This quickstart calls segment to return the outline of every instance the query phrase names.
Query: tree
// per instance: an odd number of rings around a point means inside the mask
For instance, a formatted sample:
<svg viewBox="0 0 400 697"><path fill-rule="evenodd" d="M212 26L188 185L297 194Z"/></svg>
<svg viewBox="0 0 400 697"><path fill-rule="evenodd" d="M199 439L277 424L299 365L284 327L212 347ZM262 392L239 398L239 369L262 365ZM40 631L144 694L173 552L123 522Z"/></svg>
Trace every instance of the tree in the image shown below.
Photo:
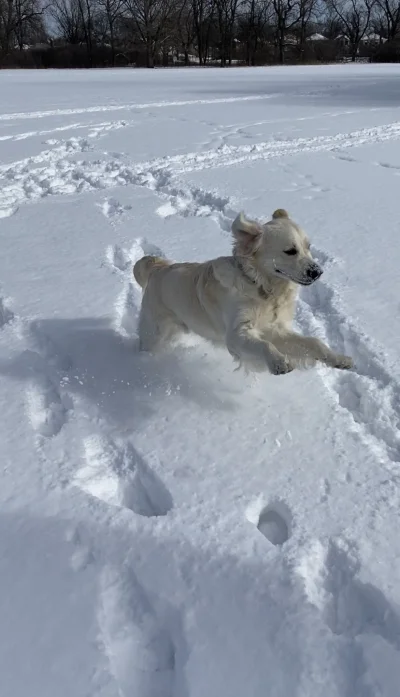
<svg viewBox="0 0 400 697"><path fill-rule="evenodd" d="M207 60L211 28L214 20L215 8L215 0L191 0L196 41L199 63L205 65Z"/></svg>
<svg viewBox="0 0 400 697"><path fill-rule="evenodd" d="M82 26L84 39L86 46L89 63L89 67L92 67L93 61L93 53L92 55L93 47L94 13L94 8L92 5L92 0L77 0L78 8Z"/></svg>
<svg viewBox="0 0 400 697"><path fill-rule="evenodd" d="M299 0L298 5L298 12L299 16L298 23L298 36L300 57L303 62L305 56L306 41L310 33L310 29L313 17L315 13L317 2L317 0Z"/></svg>
<svg viewBox="0 0 400 697"><path fill-rule="evenodd" d="M238 36L245 47L245 56L247 65L251 66L256 64L256 56L259 47L265 37L266 29L267 25L271 18L271 4L270 0L245 0L240 9L240 13L238 21L239 27L239 32Z"/></svg>
<svg viewBox="0 0 400 697"><path fill-rule="evenodd" d="M49 12L54 21L56 34L67 43L74 45L78 44L84 40L84 31L82 14L80 8L79 0L53 0Z"/></svg>
<svg viewBox="0 0 400 697"><path fill-rule="evenodd" d="M98 18L103 18L105 24L107 37L109 41L111 49L111 55L112 65L115 66L116 44L116 36L118 24L121 18L123 4L122 0L98 0L98 7L99 13L102 17Z"/></svg>
<svg viewBox="0 0 400 697"><path fill-rule="evenodd" d="M146 64L148 68L153 68L155 64L155 58L160 49L163 42L167 40L170 32L170 25L169 21L174 7L174 0L124 0L125 7L131 20L136 28L139 36L145 47L146 51Z"/></svg>
<svg viewBox="0 0 400 697"><path fill-rule="evenodd" d="M295 26L299 18L299 13L298 0L272 0L275 18L274 16L276 35L276 40L278 51L278 59L280 64L283 64L285 59L285 51L286 39L288 31Z"/></svg>
<svg viewBox="0 0 400 697"><path fill-rule="evenodd" d="M389 40L396 38L400 29L400 4L399 0L377 0L374 10L374 23L378 26L380 35L384 35Z"/></svg>
<svg viewBox="0 0 400 697"><path fill-rule="evenodd" d="M341 22L331 6L328 6L324 17L323 18L323 33L326 38L331 40L335 40L342 31L343 27Z"/></svg>
<svg viewBox="0 0 400 697"><path fill-rule="evenodd" d="M0 57L5 57L17 45L21 51L27 40L31 37L38 33L43 33L42 17L45 9L40 3L40 0L0 0Z"/></svg>
<svg viewBox="0 0 400 697"><path fill-rule="evenodd" d="M193 43L195 36L195 29L192 3L188 0L182 0L179 5L176 14L176 32L178 47L178 51L183 51L185 65L189 65L189 51Z"/></svg>
<svg viewBox="0 0 400 697"><path fill-rule="evenodd" d="M350 51L352 61L355 62L359 49L360 44L370 26L371 14L376 0L328 0L328 4L331 8L338 18L342 26L342 31L349 41Z"/></svg>
<svg viewBox="0 0 400 697"><path fill-rule="evenodd" d="M234 31L237 11L240 0L215 0L215 5L218 23L220 46L220 53L221 67L226 67L227 60L231 65L232 57L232 50L234 35Z"/></svg>

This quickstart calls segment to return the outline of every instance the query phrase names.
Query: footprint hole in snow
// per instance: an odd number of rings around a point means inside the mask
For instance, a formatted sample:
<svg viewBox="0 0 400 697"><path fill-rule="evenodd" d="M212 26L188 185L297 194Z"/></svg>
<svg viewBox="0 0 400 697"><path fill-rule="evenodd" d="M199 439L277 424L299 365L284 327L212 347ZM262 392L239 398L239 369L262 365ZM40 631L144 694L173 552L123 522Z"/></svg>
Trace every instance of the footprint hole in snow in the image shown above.
<svg viewBox="0 0 400 697"><path fill-rule="evenodd" d="M275 501L262 509L259 515L257 525L258 530L268 539L270 543L276 546L283 545L289 538L291 534L291 526L292 518L290 510L287 505L279 501Z"/></svg>

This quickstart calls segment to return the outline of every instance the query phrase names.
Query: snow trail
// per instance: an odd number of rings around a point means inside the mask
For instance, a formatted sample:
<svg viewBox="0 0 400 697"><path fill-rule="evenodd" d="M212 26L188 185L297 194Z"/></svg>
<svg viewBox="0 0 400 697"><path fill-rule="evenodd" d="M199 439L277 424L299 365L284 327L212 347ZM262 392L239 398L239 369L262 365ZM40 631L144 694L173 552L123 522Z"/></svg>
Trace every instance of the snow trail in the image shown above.
<svg viewBox="0 0 400 697"><path fill-rule="evenodd" d="M372 101L374 67L358 66L349 71L323 68L328 79L314 84L312 69L298 93L290 92L300 73L285 68L268 96L262 94L266 71L233 71L238 89L226 85L219 98L206 98L201 70L193 72L193 87L169 94L137 90L137 103L129 103L105 72L105 95L74 96L62 81L39 111L12 100L14 113L0 115L2 146L11 162L0 167L0 377L2 386L0 563L2 634L0 669L7 693L99 697L244 697L321 697L398 697L400 644L399 545L400 373L387 348L397 334L397 277L392 263L397 247L395 191L400 160L397 106L350 103L353 89ZM300 332L314 334L355 359L355 371L343 374L322 367L276 379L235 374L230 357L193 336L159 357L138 354L136 330L141 294L131 270L143 254L198 260L229 252L231 223L241 208L254 217L267 214L282 204L308 229L325 274L316 285L301 291L296 321ZM374 266L388 273L378 290L382 332L366 313L353 310L348 298L360 296L375 309L368 285ZM155 125L147 143L146 120L122 120L123 111L150 113ZM109 111L110 121L84 123L85 116ZM16 133L19 120L39 121L27 133ZM397 85L388 67L379 78ZM3 72L0 79L11 93L10 78ZM367 210L359 203L368 197L375 203ZM179 106L179 117L164 116ZM321 103L308 104L316 92ZM82 113L78 124L67 121ZM344 79L349 92L339 92Z"/></svg>

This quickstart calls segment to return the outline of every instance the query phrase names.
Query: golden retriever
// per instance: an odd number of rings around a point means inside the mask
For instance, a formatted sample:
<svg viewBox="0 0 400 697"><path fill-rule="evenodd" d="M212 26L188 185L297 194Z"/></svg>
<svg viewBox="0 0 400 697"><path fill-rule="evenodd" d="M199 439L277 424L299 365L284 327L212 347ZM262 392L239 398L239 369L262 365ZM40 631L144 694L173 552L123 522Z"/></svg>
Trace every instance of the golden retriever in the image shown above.
<svg viewBox="0 0 400 697"><path fill-rule="evenodd" d="M287 212L280 209L274 212L272 219L263 225L248 219L242 213L233 221L232 230L234 242L232 255L200 263L173 263L160 257L144 256L134 266L134 275L143 292L138 331L141 350L153 352L182 333L190 331L218 345L224 345L239 364L252 371L268 370L275 375L285 374L297 367L321 362L333 368L349 369L354 365L351 358L334 352L319 339L294 332L291 328L299 286L312 284L320 278L322 270L312 256L308 239L301 227L291 220Z"/></svg>

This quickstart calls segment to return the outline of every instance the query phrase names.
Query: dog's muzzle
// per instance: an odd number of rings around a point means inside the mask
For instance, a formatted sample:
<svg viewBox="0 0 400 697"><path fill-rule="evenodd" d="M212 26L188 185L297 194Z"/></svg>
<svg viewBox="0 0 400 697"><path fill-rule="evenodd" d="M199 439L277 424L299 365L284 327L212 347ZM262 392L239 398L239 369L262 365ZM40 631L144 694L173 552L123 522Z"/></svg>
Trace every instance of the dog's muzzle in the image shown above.
<svg viewBox="0 0 400 697"><path fill-rule="evenodd" d="M312 283L320 278L323 272L321 268L317 263L313 264L308 268L306 273L307 279L310 283Z"/></svg>

